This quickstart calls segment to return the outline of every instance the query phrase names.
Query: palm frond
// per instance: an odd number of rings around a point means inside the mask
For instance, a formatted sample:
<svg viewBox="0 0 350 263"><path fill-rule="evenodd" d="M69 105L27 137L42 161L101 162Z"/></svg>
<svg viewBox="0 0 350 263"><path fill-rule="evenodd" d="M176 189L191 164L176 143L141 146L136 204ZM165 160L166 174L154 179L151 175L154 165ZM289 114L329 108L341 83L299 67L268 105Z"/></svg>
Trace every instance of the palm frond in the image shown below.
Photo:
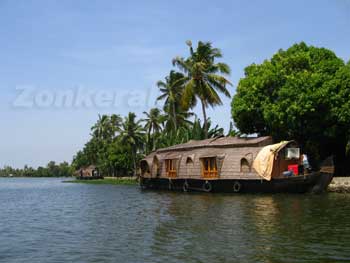
<svg viewBox="0 0 350 263"><path fill-rule="evenodd" d="M229 98L231 97L229 92L226 87L226 84L230 84L228 81L228 80L221 76L212 74L208 74L207 77L207 79L211 86L215 88L217 90L222 93L227 97Z"/></svg>

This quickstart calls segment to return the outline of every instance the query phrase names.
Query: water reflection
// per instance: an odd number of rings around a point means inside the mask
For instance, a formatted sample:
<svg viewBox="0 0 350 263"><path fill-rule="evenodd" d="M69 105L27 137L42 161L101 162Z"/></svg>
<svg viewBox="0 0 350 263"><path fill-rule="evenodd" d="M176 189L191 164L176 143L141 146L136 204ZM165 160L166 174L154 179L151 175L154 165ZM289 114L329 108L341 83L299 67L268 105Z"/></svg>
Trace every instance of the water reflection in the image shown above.
<svg viewBox="0 0 350 263"><path fill-rule="evenodd" d="M159 263L166 256L170 262L178 262L182 260L189 262L224 260L228 258L236 261L257 262L318 262L322 259L339 260L350 260L350 250L337 242L340 232L333 233L335 224L346 231L341 234L345 239L350 237L348 222L342 225L339 221L335 223L330 222L326 217L333 217L330 208L332 204L333 197L326 195L322 196L298 195L244 195L240 196L220 195L203 195L199 194L187 195L165 194L167 202L163 203L165 216L159 219L159 223L155 229L152 246L152 254L160 257ZM333 247L332 243L338 243L337 250ZM330 250L322 250L326 246ZM350 244L349 239L345 244Z"/></svg>

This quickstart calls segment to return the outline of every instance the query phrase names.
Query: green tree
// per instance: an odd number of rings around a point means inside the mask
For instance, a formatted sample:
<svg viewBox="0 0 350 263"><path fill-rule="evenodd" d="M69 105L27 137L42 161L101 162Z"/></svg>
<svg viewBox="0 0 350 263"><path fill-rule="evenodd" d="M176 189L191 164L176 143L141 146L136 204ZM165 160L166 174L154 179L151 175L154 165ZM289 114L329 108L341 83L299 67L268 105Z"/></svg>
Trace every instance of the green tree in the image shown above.
<svg viewBox="0 0 350 263"><path fill-rule="evenodd" d="M100 115L96 123L91 127L92 135L91 133L92 138L86 145L84 151L88 157L86 159L92 161L88 164L95 164L103 174L111 176L115 173L113 163L111 163L108 154L108 150L109 146L113 143L120 129L121 125L122 119L120 115L112 114L111 116L107 115Z"/></svg>
<svg viewBox="0 0 350 263"><path fill-rule="evenodd" d="M89 160L87 155L85 151L83 150L79 150L75 155L73 158L72 165L75 171L82 167L87 166L90 164L90 160Z"/></svg>
<svg viewBox="0 0 350 263"><path fill-rule="evenodd" d="M93 136L97 138L102 140L105 138L109 137L110 127L109 117L106 115L98 115L98 120L95 125L93 125L91 129L92 133Z"/></svg>
<svg viewBox="0 0 350 263"><path fill-rule="evenodd" d="M120 135L120 142L128 146L130 146L132 153L133 167L134 175L136 175L137 171L137 154L138 150L142 150L143 146L144 138L144 134L145 136L144 130L140 123L141 123L141 120L136 120L136 116L135 113L130 112L126 118L125 116L125 119L121 126Z"/></svg>
<svg viewBox="0 0 350 263"><path fill-rule="evenodd" d="M145 129L147 132L147 152L153 151L155 148L155 141L159 134L162 130L162 124L164 120L164 116L162 115L160 110L157 108L152 108L149 113L147 112L143 112L146 116L147 117L141 120L146 123L145 124Z"/></svg>
<svg viewBox="0 0 350 263"><path fill-rule="evenodd" d="M113 130L113 136L115 136L117 131L119 131L123 120L121 116L117 114L112 114L110 117L110 123Z"/></svg>
<svg viewBox="0 0 350 263"><path fill-rule="evenodd" d="M136 164L136 160L139 156L133 152L135 152L134 145L131 144L133 137L136 136L135 140L137 145L136 151L142 148L144 143L144 137L142 141L137 138L137 131L133 130L133 125L137 123L136 127L140 127L140 122L129 116L124 122L120 115L114 114L110 115L99 115L97 122L91 127L91 139L84 145L83 149L77 152L73 159L72 165L75 170L90 165L96 165L100 171L105 176L118 176L122 174L127 175L133 169L131 164ZM132 136L132 132L136 132L135 135ZM126 137L128 133L131 137Z"/></svg>
<svg viewBox="0 0 350 263"><path fill-rule="evenodd" d="M224 136L223 135L224 130L217 125L213 128L211 128L211 121L212 120L208 119L207 132L205 132L205 127L202 125L200 120L196 117L193 123L189 125L181 127L176 131L175 130L161 134L159 140L159 147L168 147L177 144L185 143L191 140L201 140L205 139L206 133L207 133L208 138L212 138Z"/></svg>
<svg viewBox="0 0 350 263"><path fill-rule="evenodd" d="M344 154L349 138L349 111L347 107L349 100L349 68L344 66L344 62L330 50L309 46L302 42L294 45L286 50L280 50L269 60L264 61L261 65L253 64L245 68L245 77L241 79L237 88L237 92L232 101L232 115L236 125L240 132L248 134L256 133L260 135L272 135L276 141L293 139L297 140L309 155L314 166L318 166L321 160L329 155L333 154L336 168L336 174L340 175L344 174Z"/></svg>
<svg viewBox="0 0 350 263"><path fill-rule="evenodd" d="M184 88L182 94L182 104L185 109L192 108L196 106L198 99L201 103L204 123L205 138L208 138L208 121L206 111L206 107L211 106L222 105L222 101L218 93L219 92L230 98L230 94L226 87L227 84L232 85L222 74L226 75L230 75L230 69L228 65L224 63L216 63L216 59L221 58L222 54L220 50L216 48L213 48L211 43L199 41L196 50L194 50L190 41L187 41L190 51L190 56L186 59L182 57L177 57L173 59L173 65L177 66L185 74L184 81Z"/></svg>
<svg viewBox="0 0 350 263"><path fill-rule="evenodd" d="M130 146L125 145L121 144L118 140L116 140L111 144L109 144L107 149L108 161L110 167L112 167L112 174L110 175L117 176L125 176L130 175L130 171L134 170L133 169L133 164L131 150Z"/></svg>
<svg viewBox="0 0 350 263"><path fill-rule="evenodd" d="M169 74L165 79L165 81L157 81L157 85L159 89L162 94L156 100L165 100L163 109L168 115L168 122L165 126L168 127L168 130L173 129L177 130L178 126L178 113L183 111L181 108L181 96L183 88L184 80L184 74L171 70Z"/></svg>
<svg viewBox="0 0 350 263"><path fill-rule="evenodd" d="M208 138L212 138L219 137L223 136L224 130L217 125L211 129L211 125L212 123L209 117L208 119L206 128L204 124L202 126L200 119L196 118L192 126L188 130L188 137L192 140L202 140Z"/></svg>
<svg viewBox="0 0 350 263"><path fill-rule="evenodd" d="M58 177L59 175L59 169L55 162L54 161L50 161L47 165L46 170L47 168L47 176L50 177L50 176L54 177Z"/></svg>

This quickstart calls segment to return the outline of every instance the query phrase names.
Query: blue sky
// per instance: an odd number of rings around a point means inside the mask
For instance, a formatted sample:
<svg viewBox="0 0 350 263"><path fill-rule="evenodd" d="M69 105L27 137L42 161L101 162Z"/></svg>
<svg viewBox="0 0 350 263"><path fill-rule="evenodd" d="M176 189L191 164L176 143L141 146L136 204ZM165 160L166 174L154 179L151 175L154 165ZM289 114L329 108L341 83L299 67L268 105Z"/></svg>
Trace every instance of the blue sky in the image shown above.
<svg viewBox="0 0 350 263"><path fill-rule="evenodd" d="M154 99L157 95L156 81L161 79L172 69L171 60L176 55L186 56L188 51L184 41L189 39L195 42L199 40L210 41L224 52L224 61L231 66L232 72L230 79L234 85L231 89L232 95L245 67L253 62L258 63L270 57L280 48L286 49L294 43L304 41L308 44L332 49L340 57L346 61L350 59L350 0L284 1L206 1L117 1L49 0L45 1L21 0L0 0L0 119L2 124L0 131L0 166L9 165L21 168L25 163L32 166L45 165L49 160L62 161L71 161L73 155L89 139L89 128L95 121L99 113L116 113L124 115L133 110L140 116L142 112L154 106ZM80 89L86 91L96 91L111 92L117 96L117 102L107 106L49 106L38 103L44 94L56 95L63 91L76 92ZM224 105L208 112L213 121L227 129L230 121L230 99L224 99ZM23 90L30 90L37 103L31 107L15 104Z"/></svg>

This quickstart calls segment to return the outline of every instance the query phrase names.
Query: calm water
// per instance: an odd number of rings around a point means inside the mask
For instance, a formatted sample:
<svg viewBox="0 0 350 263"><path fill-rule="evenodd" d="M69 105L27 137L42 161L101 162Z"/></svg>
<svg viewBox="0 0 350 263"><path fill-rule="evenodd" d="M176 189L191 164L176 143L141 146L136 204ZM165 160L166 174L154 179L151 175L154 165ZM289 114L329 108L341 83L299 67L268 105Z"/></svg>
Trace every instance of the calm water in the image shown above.
<svg viewBox="0 0 350 263"><path fill-rule="evenodd" d="M8 179L2 178L0 182L0 262L160 262L164 263L179 262L350 262L350 195L328 194L319 196L307 195L236 195L184 194L164 192L143 192L134 186L92 185L61 183L62 179Z"/></svg>

